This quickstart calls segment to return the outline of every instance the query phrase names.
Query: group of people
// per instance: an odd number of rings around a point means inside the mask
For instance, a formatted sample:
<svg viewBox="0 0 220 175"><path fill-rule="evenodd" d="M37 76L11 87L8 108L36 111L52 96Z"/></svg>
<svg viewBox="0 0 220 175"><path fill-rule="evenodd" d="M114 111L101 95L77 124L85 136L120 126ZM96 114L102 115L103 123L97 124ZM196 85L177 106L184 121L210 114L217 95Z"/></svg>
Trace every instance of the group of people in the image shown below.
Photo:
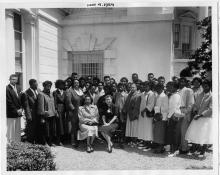
<svg viewBox="0 0 220 175"><path fill-rule="evenodd" d="M120 131L120 143L146 151L153 149L156 154L165 152L165 146L169 145L168 156L174 156L178 154L191 154L198 152L200 157L204 157L205 152L208 146L212 144L212 82L208 80L197 77L190 82L184 77L173 77L172 80L166 83L164 77L155 78L153 73L149 73L147 77L147 81L141 81L138 77L137 73L132 74L132 83L126 77L122 77L119 83L109 76L104 76L104 83L96 77L89 76L85 78L78 78L77 72L73 74L65 80L56 80L55 85L56 90L51 93L52 81L47 81L43 82L43 90L39 90L37 81L34 79L29 80L30 87L25 91L21 92L16 85L18 78L15 74L10 76L10 83L6 89L7 111L7 137L8 141L20 141L20 117L25 116L26 120L26 124L25 131L28 142L52 146L61 145L66 141L70 141L71 145L76 149L79 145L79 140L87 139L87 146L86 151L89 153L94 151L94 143L95 138L101 138L105 140L107 144L107 151L111 154L113 146L112 136L116 131ZM189 148L189 143L193 144Z"/></svg>

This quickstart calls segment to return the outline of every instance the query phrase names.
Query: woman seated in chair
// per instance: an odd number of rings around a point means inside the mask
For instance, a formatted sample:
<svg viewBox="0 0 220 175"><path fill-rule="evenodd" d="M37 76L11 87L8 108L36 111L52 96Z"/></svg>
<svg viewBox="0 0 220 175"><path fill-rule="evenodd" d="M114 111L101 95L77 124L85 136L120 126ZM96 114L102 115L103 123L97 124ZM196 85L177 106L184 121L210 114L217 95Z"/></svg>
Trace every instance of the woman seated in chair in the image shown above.
<svg viewBox="0 0 220 175"><path fill-rule="evenodd" d="M103 105L101 114L103 123L100 127L99 129L101 133L107 142L108 146L108 152L110 153L112 152L112 148L113 144L111 140L112 134L117 128L118 126L118 117L119 111L117 107L112 103L112 99L111 95L107 95L106 97L105 95L105 105Z"/></svg>
<svg viewBox="0 0 220 175"><path fill-rule="evenodd" d="M84 105L79 107L79 113L78 111L79 121L79 127L78 136L78 140L83 140L87 138L87 152L89 153L94 151L93 146L93 142L96 136L98 136L98 122L99 114L98 109L96 105L92 105L92 98L89 96L85 96L85 98Z"/></svg>

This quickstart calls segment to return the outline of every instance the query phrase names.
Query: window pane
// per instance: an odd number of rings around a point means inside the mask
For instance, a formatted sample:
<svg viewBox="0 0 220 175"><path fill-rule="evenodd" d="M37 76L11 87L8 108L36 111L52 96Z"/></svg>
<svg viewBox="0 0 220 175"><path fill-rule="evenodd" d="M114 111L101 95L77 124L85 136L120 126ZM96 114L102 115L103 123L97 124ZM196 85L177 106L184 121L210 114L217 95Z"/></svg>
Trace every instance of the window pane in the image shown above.
<svg viewBox="0 0 220 175"><path fill-rule="evenodd" d="M15 54L15 72L22 72L22 54L17 52Z"/></svg>
<svg viewBox="0 0 220 175"><path fill-rule="evenodd" d="M186 44L190 44L191 30L191 26L183 26L183 34L182 43Z"/></svg>
<svg viewBox="0 0 220 175"><path fill-rule="evenodd" d="M73 56L74 57L70 56L72 59L73 67L72 65L73 70L72 71L76 72L80 75L79 76L87 77L86 76L90 75L94 77L96 76L102 80L103 78L103 53L98 52L94 51L95 52L78 52L74 53L73 51Z"/></svg>
<svg viewBox="0 0 220 175"><path fill-rule="evenodd" d="M22 34L17 32L15 32L15 51L20 52L22 52Z"/></svg>
<svg viewBox="0 0 220 175"><path fill-rule="evenodd" d="M174 29L174 47L177 48L179 47L179 40L180 36L179 38L180 32L180 24L175 24Z"/></svg>
<svg viewBox="0 0 220 175"><path fill-rule="evenodd" d="M20 31L20 33L22 28L21 21L21 15L20 15L16 13L14 13L14 30Z"/></svg>

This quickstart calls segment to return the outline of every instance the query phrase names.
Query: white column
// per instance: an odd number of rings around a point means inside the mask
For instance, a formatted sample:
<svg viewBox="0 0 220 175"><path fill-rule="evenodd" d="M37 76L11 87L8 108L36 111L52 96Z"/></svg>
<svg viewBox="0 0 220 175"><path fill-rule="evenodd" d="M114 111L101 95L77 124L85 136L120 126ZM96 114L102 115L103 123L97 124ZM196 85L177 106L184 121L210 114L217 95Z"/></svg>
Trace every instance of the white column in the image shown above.
<svg viewBox="0 0 220 175"><path fill-rule="evenodd" d="M7 128L6 127L6 93L5 89L8 82L9 77L8 76L8 70L10 65L8 65L7 56L7 50L6 42L7 38L6 34L7 30L6 25L6 19L5 10L4 8L0 8L0 19L1 23L0 28L0 38L1 38L0 42L0 46L2 51L0 53L1 62L0 66L1 74L0 76L2 89L0 92L0 103L1 103L0 107L1 123L2 123L1 128L1 147L2 145L1 153L2 155L6 155L6 145L5 143L7 142L6 135ZM1 170L6 173L6 163L1 163ZM2 162L6 162L7 161L6 156L2 156Z"/></svg>
<svg viewBox="0 0 220 175"><path fill-rule="evenodd" d="M26 73L25 71L26 77L26 85L28 88L28 80L32 78L37 79L37 67L38 69L36 54L36 16L32 14L25 14L24 17L24 35L25 45L25 49Z"/></svg>
<svg viewBox="0 0 220 175"><path fill-rule="evenodd" d="M13 18L14 20L13 12L10 10L6 10L6 17L5 15L6 21L6 29L5 27L6 35L6 50L7 66L7 71L6 76L9 77L10 75L15 73L15 42L14 33Z"/></svg>

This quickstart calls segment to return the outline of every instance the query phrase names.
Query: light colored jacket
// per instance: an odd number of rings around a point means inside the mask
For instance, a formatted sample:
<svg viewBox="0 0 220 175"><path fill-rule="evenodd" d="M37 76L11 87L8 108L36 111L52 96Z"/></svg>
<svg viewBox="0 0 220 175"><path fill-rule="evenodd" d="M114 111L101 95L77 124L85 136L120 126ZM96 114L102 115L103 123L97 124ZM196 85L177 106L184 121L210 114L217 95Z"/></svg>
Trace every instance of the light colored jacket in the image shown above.
<svg viewBox="0 0 220 175"><path fill-rule="evenodd" d="M190 121L190 119L192 108L194 104L194 94L192 89L185 87L184 88L179 91L179 92L181 99L181 109L182 115Z"/></svg>
<svg viewBox="0 0 220 175"><path fill-rule="evenodd" d="M203 92L201 92L198 96L196 101L195 102L195 108L198 112L198 115L202 115L201 114L205 117L212 117L212 96L211 92L210 92L206 94Z"/></svg>
<svg viewBox="0 0 220 175"><path fill-rule="evenodd" d="M98 123L99 115L98 109L96 105L91 105L89 106L80 106L79 109L78 114L79 120L79 124L84 124L88 122L89 121L96 121L94 122Z"/></svg>

